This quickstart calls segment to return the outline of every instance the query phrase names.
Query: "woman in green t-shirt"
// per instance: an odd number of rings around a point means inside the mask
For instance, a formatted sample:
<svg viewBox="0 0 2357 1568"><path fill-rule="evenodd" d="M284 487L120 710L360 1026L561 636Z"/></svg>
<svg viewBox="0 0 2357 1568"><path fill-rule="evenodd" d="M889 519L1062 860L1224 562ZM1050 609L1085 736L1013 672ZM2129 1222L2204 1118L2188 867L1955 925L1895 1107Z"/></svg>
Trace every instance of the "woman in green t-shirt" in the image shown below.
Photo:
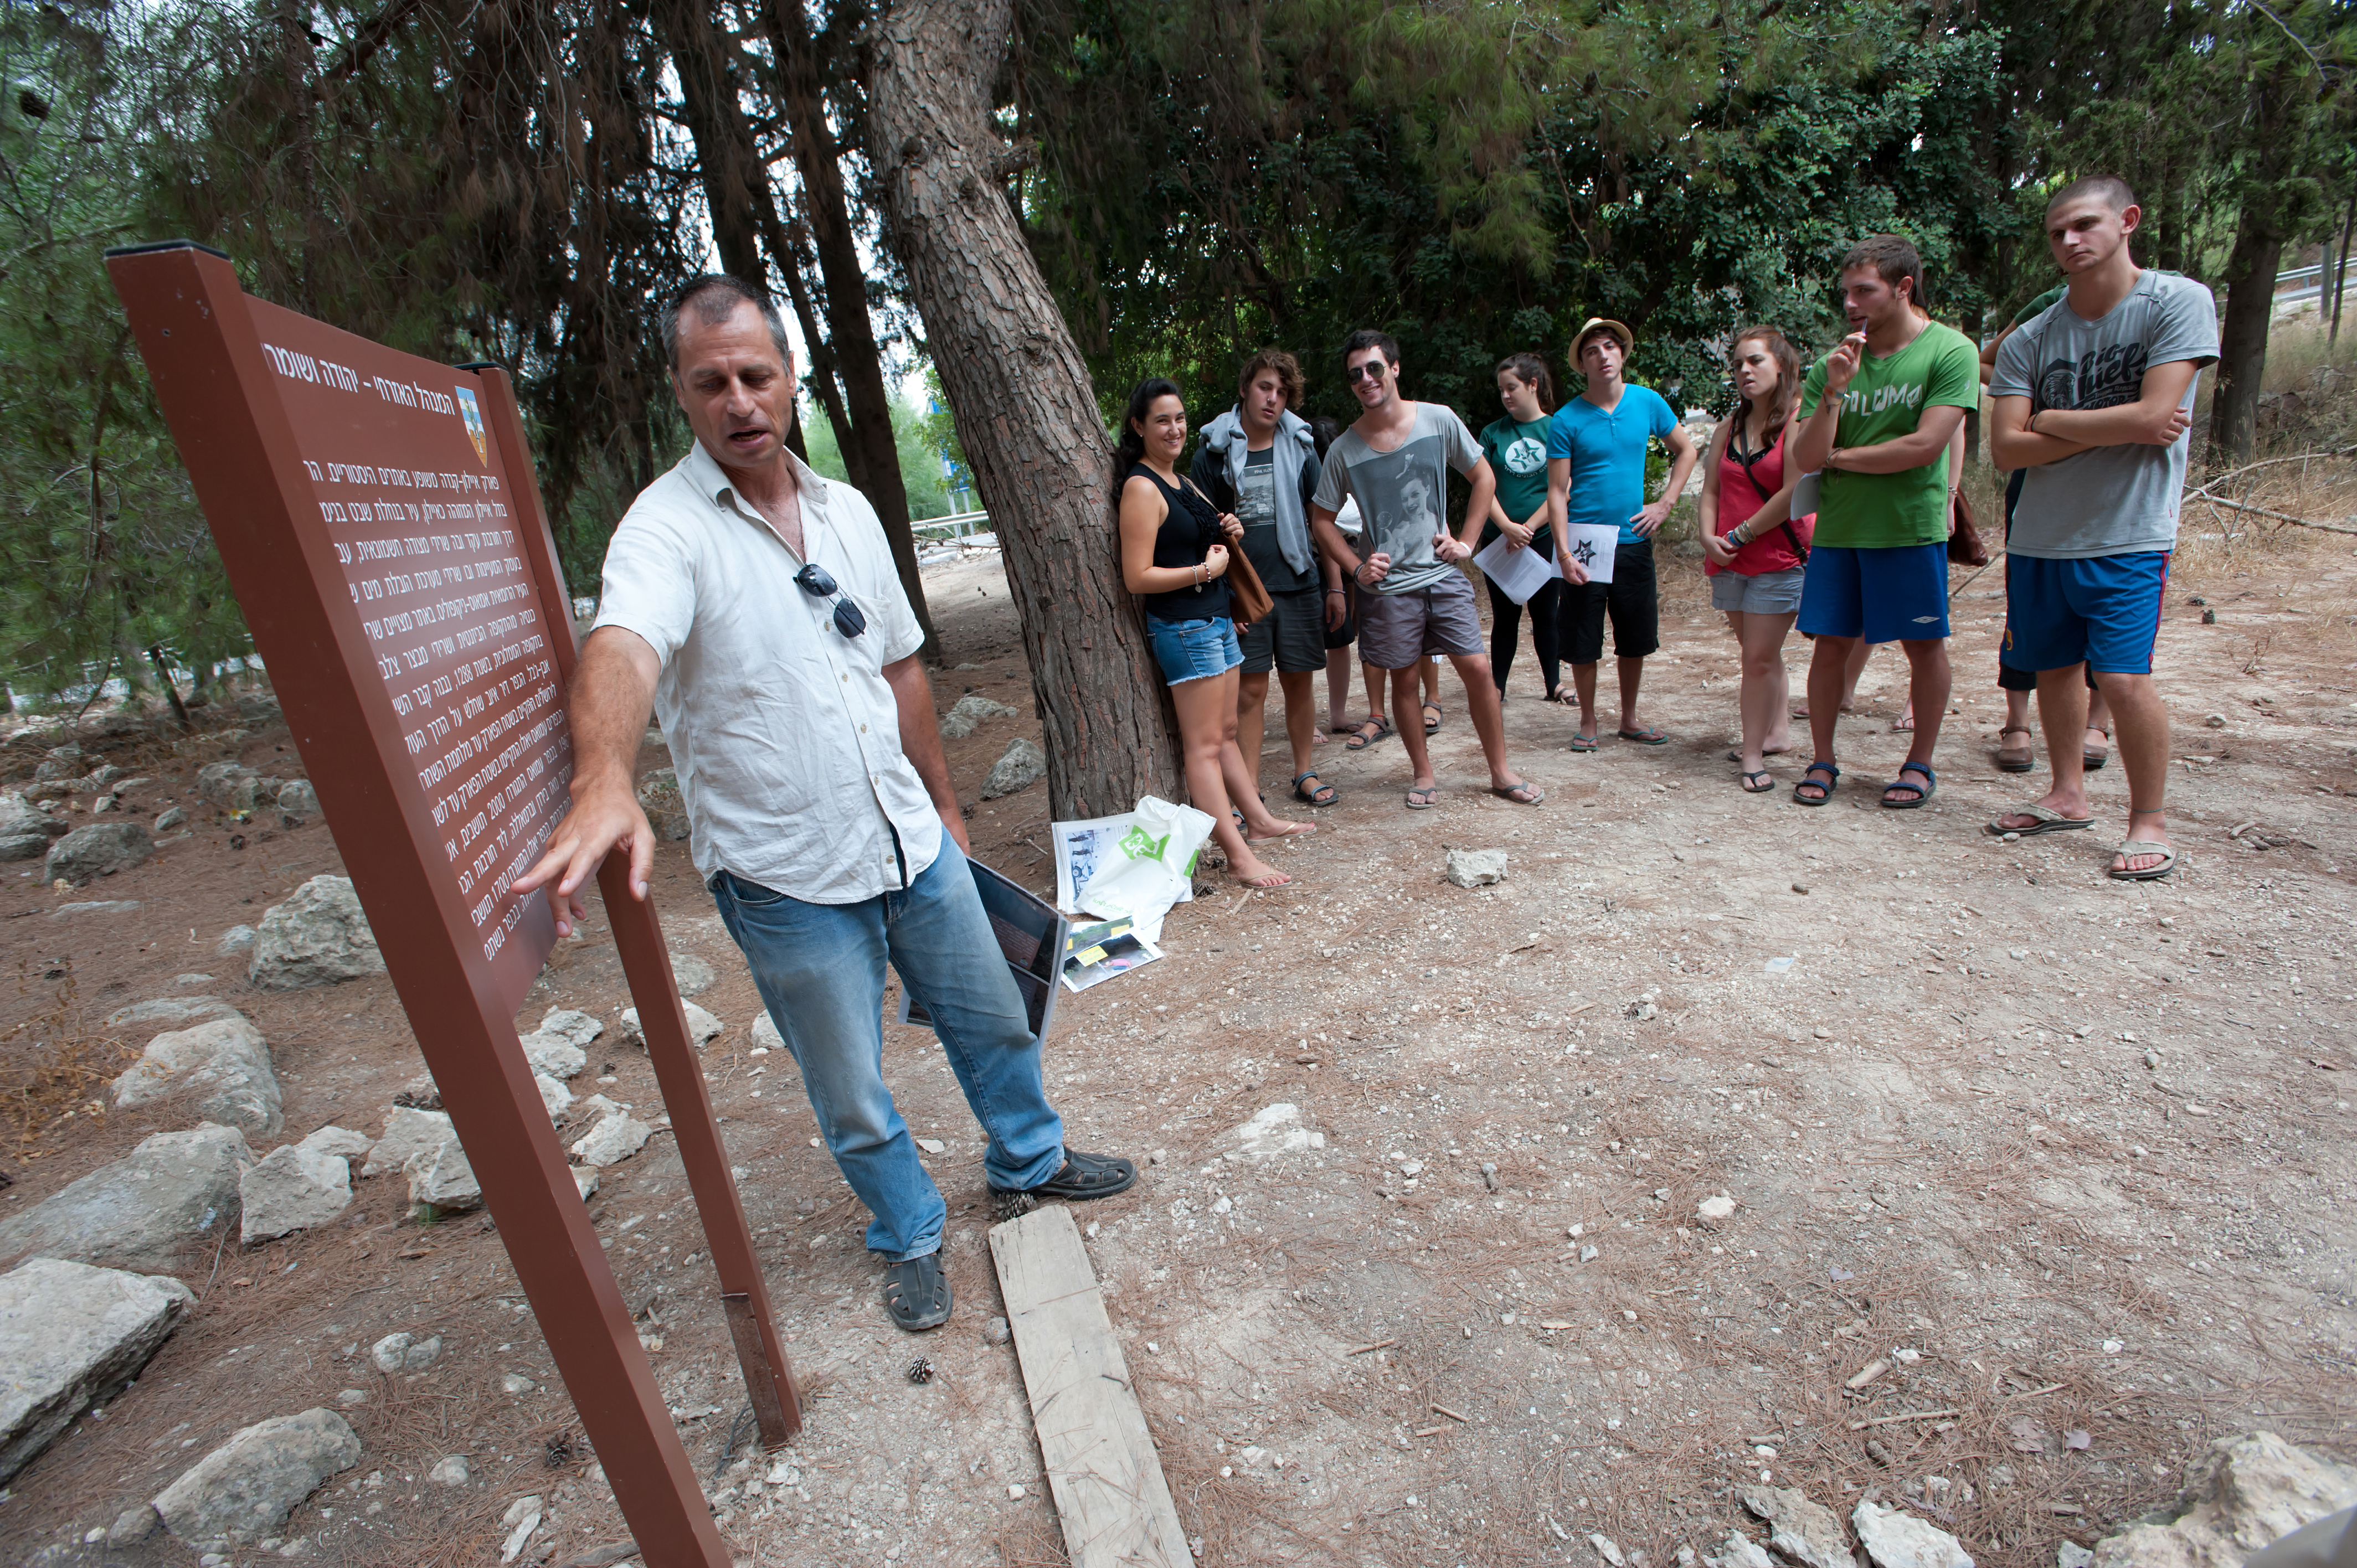
<svg viewBox="0 0 2357 1568"><path fill-rule="evenodd" d="M1546 440L1548 423L1555 403L1551 375L1542 356L1528 352L1511 355L1496 368L1496 380L1505 415L1481 431L1478 441L1497 479L1497 489L1480 543L1485 548L1503 535L1517 549L1535 549L1544 560L1553 554L1552 534L1546 521L1547 483ZM1493 619L1491 659L1494 679L1502 702L1524 608L1530 611L1534 642L1544 682L1544 701L1561 702L1556 619L1565 585L1559 576L1544 582L1525 605L1517 603L1493 582L1488 585Z"/></svg>

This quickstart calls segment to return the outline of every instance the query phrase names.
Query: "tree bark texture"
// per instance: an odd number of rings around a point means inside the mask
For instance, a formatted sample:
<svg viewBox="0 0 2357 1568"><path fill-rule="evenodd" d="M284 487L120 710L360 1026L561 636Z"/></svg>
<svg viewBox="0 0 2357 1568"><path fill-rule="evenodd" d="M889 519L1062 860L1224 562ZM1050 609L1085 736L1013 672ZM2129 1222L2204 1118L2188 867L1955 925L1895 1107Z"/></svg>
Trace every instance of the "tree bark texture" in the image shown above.
<svg viewBox="0 0 2357 1568"><path fill-rule="evenodd" d="M2257 402L2262 387L2276 286L2285 240L2285 184L2298 173L2297 164L2307 139L2295 134L2299 75L2289 58L2254 86L2251 121L2254 164L2244 181L2234 243L2226 271L2228 299L2221 322L2221 352L2213 393L2206 464L2212 473L2250 462L2254 445Z"/></svg>
<svg viewBox="0 0 2357 1568"><path fill-rule="evenodd" d="M992 123L988 96L1010 40L1013 0L898 0L880 17L869 84L869 146L881 181L889 238L903 263L974 478L1000 540L1041 717L1052 812L1063 820L1129 810L1146 792L1175 799L1180 779L1161 678L1146 642L1142 618L1123 583L1109 498L1111 454L1087 369L1020 231L1003 183L1011 151Z"/></svg>
<svg viewBox="0 0 2357 1568"><path fill-rule="evenodd" d="M788 124L790 143L803 188L805 222L817 255L829 329L849 414L851 441L844 446L847 465L852 445L859 449L867 498L883 521L900 578L931 652L937 642L922 585L880 356L868 313L866 268L860 263L835 147L827 128L825 102L814 46L801 0L770 0L763 12L778 69L780 104Z"/></svg>

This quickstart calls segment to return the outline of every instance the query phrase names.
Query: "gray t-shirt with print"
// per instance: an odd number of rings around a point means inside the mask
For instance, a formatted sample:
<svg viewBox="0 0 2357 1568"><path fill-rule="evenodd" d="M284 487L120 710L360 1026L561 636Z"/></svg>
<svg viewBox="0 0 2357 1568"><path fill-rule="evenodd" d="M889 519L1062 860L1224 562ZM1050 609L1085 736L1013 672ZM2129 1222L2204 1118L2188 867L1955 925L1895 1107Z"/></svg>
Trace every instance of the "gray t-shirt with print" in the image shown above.
<svg viewBox="0 0 2357 1568"><path fill-rule="evenodd" d="M2144 376L2151 367L2188 360L2198 367L2179 406L2191 410L2201 369L2217 361L2219 344L2216 306L2211 291L2191 279L2147 269L2121 302L2099 320L2084 320L2072 310L2067 295L2005 338L1989 384L1992 397L2029 397L2032 411L2109 408L2138 401ZM2078 559L2174 549L2190 433L2165 447L2136 443L2098 446L2062 460L2028 468L2007 542L2009 553L2031 558Z"/></svg>
<svg viewBox="0 0 2357 1568"><path fill-rule="evenodd" d="M1417 403L1407 439L1391 452L1377 451L1351 426L1329 445L1312 504L1338 513L1347 499L1355 498L1366 522L1366 553L1388 553L1392 564L1375 591L1389 595L1426 588L1458 570L1437 558L1433 536L1447 532L1447 478L1449 468L1465 474L1484 459L1471 433L1456 413L1442 405Z"/></svg>

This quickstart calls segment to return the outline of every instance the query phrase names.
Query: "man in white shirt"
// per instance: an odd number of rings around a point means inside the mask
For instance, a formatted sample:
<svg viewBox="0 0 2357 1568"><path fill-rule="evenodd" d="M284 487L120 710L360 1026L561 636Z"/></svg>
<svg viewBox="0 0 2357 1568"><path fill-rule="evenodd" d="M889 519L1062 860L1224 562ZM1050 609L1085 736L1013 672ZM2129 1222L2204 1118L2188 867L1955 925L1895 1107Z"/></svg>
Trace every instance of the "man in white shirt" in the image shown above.
<svg viewBox="0 0 2357 1568"><path fill-rule="evenodd" d="M710 274L689 284L662 318L673 389L696 440L686 457L639 496L608 543L599 612L567 699L576 761L570 812L517 891L552 884L560 935L585 913L580 890L610 850L628 849L632 895L645 897L654 837L632 789L632 765L651 710L662 722L692 826L691 853L801 1073L837 1167L873 1214L866 1241L887 1263L883 1297L895 1324L915 1332L947 1321L952 1295L937 1257L946 1209L882 1078L880 1011L887 959L928 1013L987 1142L985 1170L994 1190L1079 1199L1109 1196L1135 1183L1132 1162L1068 1150L1041 1079L1039 1047L965 863L963 818L946 771L916 626L873 508L850 486L820 478L786 449L796 381L775 307L738 280Z"/></svg>

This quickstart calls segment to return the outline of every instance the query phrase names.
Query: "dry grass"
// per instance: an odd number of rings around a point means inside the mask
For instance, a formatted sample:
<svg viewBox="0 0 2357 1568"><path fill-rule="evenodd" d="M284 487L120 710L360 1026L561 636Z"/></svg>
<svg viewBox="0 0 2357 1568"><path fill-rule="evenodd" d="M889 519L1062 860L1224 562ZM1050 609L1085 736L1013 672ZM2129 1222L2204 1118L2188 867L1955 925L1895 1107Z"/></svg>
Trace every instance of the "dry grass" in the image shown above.
<svg viewBox="0 0 2357 1568"><path fill-rule="evenodd" d="M16 1159L25 1163L42 1157L41 1144L75 1123L104 1119L108 1110L102 1087L123 1071L136 1056L120 1038L91 1028L82 1011L70 959L59 959L55 967L38 973L20 962L16 983L18 997L34 997L47 988L48 1005L0 1035L0 1104L5 1104Z"/></svg>

